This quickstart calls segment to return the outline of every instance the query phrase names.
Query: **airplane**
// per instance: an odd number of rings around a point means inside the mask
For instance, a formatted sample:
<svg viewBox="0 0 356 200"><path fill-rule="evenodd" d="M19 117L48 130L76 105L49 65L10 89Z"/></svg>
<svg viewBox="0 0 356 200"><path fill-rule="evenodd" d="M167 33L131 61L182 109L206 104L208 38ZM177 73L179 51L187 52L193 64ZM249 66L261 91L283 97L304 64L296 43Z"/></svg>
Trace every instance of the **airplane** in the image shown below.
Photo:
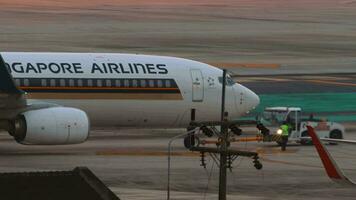
<svg viewBox="0 0 356 200"><path fill-rule="evenodd" d="M356 182L353 181L347 177L345 175L341 169L339 167L329 152L325 147L321 140L317 135L315 131L311 126L307 126L308 132L318 153L321 160L328 176L331 180L342 185L345 185L354 187L356 186ZM347 140L341 140L334 139L330 140L326 140L324 141L339 142L343 142L355 144L355 141L347 142Z"/></svg>
<svg viewBox="0 0 356 200"><path fill-rule="evenodd" d="M220 119L220 109L222 90L222 70L207 64L182 58L149 55L102 53L65 53L1 52L0 57L0 128L10 133L18 143L30 145L54 145L82 143L88 138L91 126L102 127L175 128L188 128L191 118L191 110L195 110L196 120L207 121ZM226 110L229 114L229 119L235 119L245 114L256 107L259 103L259 97L252 91L242 85L234 82L231 77L227 75L226 98Z"/></svg>

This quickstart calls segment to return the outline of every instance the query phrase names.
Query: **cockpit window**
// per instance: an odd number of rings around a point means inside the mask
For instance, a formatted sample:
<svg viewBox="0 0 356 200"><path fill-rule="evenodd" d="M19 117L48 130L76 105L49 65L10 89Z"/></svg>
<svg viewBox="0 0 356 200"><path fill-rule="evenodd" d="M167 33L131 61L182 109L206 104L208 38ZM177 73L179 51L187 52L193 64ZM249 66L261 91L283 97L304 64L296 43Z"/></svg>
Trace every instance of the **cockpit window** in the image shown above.
<svg viewBox="0 0 356 200"><path fill-rule="evenodd" d="M227 86L231 86L235 84L235 81L229 76L227 76L226 79L226 84ZM222 84L223 78L224 77L219 77L218 80L219 78L219 83Z"/></svg>

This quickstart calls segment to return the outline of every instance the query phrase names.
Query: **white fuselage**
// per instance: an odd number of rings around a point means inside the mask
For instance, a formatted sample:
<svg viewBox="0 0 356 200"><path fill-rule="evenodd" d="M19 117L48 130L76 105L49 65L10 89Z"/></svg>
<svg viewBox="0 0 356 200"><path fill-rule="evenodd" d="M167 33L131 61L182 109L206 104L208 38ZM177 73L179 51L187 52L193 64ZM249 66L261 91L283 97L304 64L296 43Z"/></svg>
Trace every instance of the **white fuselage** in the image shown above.
<svg viewBox="0 0 356 200"><path fill-rule="evenodd" d="M220 120L222 87L221 81L222 70L199 62L179 58L142 55L118 54L72 53L1 53L1 54L17 85L26 92L30 103L39 103L43 102L81 109L87 113L93 126L144 127L187 127L191 118L191 109L196 109L196 120ZM238 118L259 104L258 96L240 84L229 82L226 91L226 110L231 118Z"/></svg>

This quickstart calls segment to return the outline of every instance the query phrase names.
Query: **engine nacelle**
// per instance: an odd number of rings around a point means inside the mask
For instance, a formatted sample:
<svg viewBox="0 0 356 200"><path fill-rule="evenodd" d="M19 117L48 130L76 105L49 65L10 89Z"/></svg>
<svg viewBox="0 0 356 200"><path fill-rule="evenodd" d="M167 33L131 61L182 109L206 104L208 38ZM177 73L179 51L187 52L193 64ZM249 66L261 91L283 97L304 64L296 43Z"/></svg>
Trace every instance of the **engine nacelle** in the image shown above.
<svg viewBox="0 0 356 200"><path fill-rule="evenodd" d="M89 135L90 127L89 119L85 112L74 108L56 107L51 108L29 111L22 113L20 117L15 120L12 131L10 133L18 143L32 145L52 145L75 144L85 142Z"/></svg>

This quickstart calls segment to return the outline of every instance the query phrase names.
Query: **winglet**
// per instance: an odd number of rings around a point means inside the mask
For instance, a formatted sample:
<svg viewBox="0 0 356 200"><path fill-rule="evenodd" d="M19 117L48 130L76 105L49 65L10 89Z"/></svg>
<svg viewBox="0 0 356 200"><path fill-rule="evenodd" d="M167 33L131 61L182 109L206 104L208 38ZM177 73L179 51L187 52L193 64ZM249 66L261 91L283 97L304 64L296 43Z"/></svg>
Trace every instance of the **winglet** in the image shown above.
<svg viewBox="0 0 356 200"><path fill-rule="evenodd" d="M17 88L9 71L1 55L0 56L0 93L17 94L22 94L23 92L23 91Z"/></svg>
<svg viewBox="0 0 356 200"><path fill-rule="evenodd" d="M336 163L334 159L333 159L328 151L317 135L314 130L311 126L307 126L308 132L319 155L326 171L329 177L334 181L341 184L351 185L355 185L355 183L346 177Z"/></svg>

